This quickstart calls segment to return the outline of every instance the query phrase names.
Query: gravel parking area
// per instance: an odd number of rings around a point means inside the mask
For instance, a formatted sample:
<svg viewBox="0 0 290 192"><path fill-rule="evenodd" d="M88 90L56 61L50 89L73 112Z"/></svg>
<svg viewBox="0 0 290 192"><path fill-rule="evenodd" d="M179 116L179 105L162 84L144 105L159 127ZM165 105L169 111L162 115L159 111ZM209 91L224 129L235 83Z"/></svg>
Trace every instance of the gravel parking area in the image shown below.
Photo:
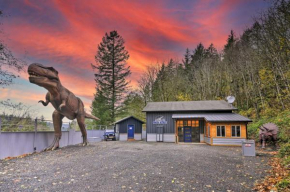
<svg viewBox="0 0 290 192"><path fill-rule="evenodd" d="M227 147L209 146L204 144L194 145L180 145L168 143L124 142L100 142L91 144L87 147L75 146L66 147L55 151L44 152L17 159L0 161L0 191L109 191L222 191L251 191L255 181L265 176L265 169L269 169L267 162L269 158L265 156L249 157L241 157L241 147Z"/></svg>

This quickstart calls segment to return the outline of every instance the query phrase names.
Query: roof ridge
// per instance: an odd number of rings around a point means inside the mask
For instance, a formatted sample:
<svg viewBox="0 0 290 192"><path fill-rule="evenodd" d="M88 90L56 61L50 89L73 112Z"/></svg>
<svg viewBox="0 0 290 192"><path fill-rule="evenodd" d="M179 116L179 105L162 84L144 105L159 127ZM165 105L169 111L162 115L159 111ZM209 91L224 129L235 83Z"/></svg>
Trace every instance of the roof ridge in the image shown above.
<svg viewBox="0 0 290 192"><path fill-rule="evenodd" d="M133 118L143 123L145 123L145 122L139 119L132 115L130 116L128 116L119 120L114 122L113 124L116 124L128 119L132 117Z"/></svg>
<svg viewBox="0 0 290 192"><path fill-rule="evenodd" d="M179 101L159 102L148 102L146 106L143 108L143 112L150 111L200 111L216 111L234 110L238 109L234 107L224 100L203 100L199 101Z"/></svg>

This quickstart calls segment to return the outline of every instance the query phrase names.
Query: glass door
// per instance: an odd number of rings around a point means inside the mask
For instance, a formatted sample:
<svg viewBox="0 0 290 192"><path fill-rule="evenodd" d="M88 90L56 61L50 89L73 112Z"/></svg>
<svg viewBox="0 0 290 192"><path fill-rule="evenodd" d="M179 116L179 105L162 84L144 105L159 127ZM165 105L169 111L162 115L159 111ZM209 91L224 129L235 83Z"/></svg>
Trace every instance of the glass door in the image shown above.
<svg viewBox="0 0 290 192"><path fill-rule="evenodd" d="M163 131L164 127L162 126L158 127L157 126L156 140L158 142L163 142Z"/></svg>

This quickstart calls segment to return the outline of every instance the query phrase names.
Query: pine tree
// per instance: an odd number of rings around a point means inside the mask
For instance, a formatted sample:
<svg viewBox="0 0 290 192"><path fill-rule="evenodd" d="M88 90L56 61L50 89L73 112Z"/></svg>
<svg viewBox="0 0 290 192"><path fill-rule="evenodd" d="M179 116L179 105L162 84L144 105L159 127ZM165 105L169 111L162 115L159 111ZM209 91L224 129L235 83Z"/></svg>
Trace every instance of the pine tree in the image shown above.
<svg viewBox="0 0 290 192"><path fill-rule="evenodd" d="M194 51L194 53L191 57L191 61L196 68L198 64L204 59L205 49L202 43L199 43Z"/></svg>
<svg viewBox="0 0 290 192"><path fill-rule="evenodd" d="M224 52L226 52L230 50L232 48L233 48L234 45L236 41L236 38L233 30L231 30L229 37L228 35L227 43L224 47Z"/></svg>
<svg viewBox="0 0 290 192"><path fill-rule="evenodd" d="M95 95L95 97L92 103L91 110L92 108L92 114L99 117L100 121L97 121L96 124L99 125L108 125L112 122L110 116L110 106L109 106L107 98L104 95L102 91L97 89L97 91Z"/></svg>
<svg viewBox="0 0 290 192"><path fill-rule="evenodd" d="M119 117L122 118L133 115L134 116L139 119L144 120L146 119L145 115L142 111L143 108L145 107L143 99L141 95L136 91L131 91L126 97L123 104L122 115Z"/></svg>
<svg viewBox="0 0 290 192"><path fill-rule="evenodd" d="M95 75L95 79L97 86L96 88L97 92L95 95L95 99L92 107L94 115L99 115L101 118L100 114L94 114L94 111L97 111L105 113L109 113L108 122L113 123L115 119L118 114L120 107L120 103L124 97L124 93L128 87L128 81L126 81L126 77L127 77L131 74L129 66L126 66L126 62L129 58L129 54L124 45L125 41L116 31L112 31L108 34L107 32L102 39L102 42L98 45L98 49L97 53L95 57L96 65L92 65L92 68L97 70L97 73ZM98 106L104 106L108 107L107 111L100 111L100 107L99 109Z"/></svg>
<svg viewBox="0 0 290 192"><path fill-rule="evenodd" d="M184 56L184 59L182 61L185 69L188 69L189 67L189 65L191 61L191 57L189 49L187 47L186 52Z"/></svg>

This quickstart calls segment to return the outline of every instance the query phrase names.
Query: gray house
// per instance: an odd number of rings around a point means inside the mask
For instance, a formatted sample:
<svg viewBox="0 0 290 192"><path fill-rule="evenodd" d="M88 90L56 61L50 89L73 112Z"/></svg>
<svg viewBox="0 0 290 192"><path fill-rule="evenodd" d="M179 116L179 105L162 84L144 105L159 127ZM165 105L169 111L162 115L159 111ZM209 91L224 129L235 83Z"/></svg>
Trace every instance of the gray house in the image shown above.
<svg viewBox="0 0 290 192"><path fill-rule="evenodd" d="M133 116L129 116L129 117L124 118L114 123L115 127L115 132L117 136L120 141L135 140L142 140L142 124L144 124L144 122L137 118Z"/></svg>
<svg viewBox="0 0 290 192"><path fill-rule="evenodd" d="M210 145L241 145L242 141L246 140L247 136L247 124L252 121L246 117L240 115L233 112L238 109L225 101L219 100L213 100L209 101L190 101L168 102L149 102L143 110L146 114L146 142L173 142L177 143L182 142L189 142L206 143Z"/></svg>

